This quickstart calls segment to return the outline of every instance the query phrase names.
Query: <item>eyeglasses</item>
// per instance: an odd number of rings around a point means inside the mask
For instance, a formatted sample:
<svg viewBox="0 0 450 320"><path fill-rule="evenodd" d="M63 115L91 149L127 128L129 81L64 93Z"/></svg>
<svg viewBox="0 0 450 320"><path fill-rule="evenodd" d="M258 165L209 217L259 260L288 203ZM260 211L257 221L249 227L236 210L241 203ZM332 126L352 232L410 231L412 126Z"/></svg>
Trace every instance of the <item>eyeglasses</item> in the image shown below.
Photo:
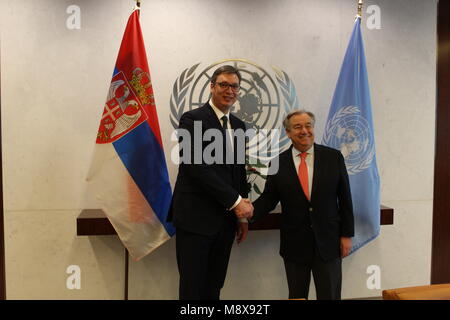
<svg viewBox="0 0 450 320"><path fill-rule="evenodd" d="M237 84L230 84L226 82L221 82L219 83L215 83L223 90L228 90L226 89L231 88L233 92L238 92L240 90L240 86Z"/></svg>
<svg viewBox="0 0 450 320"><path fill-rule="evenodd" d="M304 125L294 125L292 128L296 130L300 130L307 129L305 130L310 130L315 126L312 124L308 123Z"/></svg>

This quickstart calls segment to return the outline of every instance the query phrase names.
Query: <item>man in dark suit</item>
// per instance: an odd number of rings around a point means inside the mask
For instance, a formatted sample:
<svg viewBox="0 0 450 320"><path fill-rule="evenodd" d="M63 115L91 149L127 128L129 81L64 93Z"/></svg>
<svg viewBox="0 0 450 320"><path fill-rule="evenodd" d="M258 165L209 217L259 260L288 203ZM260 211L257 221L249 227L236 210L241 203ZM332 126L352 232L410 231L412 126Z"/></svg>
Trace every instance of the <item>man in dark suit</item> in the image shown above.
<svg viewBox="0 0 450 320"><path fill-rule="evenodd" d="M354 235L354 225L352 201L348 176L342 154L337 150L314 143L314 131L315 117L311 112L297 110L288 114L283 124L292 143L291 147L279 155L278 172L269 172L264 191L254 203L254 215L250 222L254 222L274 209L279 201L282 205L282 221L280 229L280 254L284 260L290 299L301 298L308 298L309 287L312 271L318 299L341 299L342 266L342 258L348 255L351 248L351 239Z"/></svg>
<svg viewBox="0 0 450 320"><path fill-rule="evenodd" d="M197 109L192 110L183 114L179 124L180 164L169 217L176 227L176 253L180 278L179 295L180 299L218 299L225 280L230 253L235 235L239 243L245 240L248 230L247 218L252 217L253 207L247 198L248 194L245 166L245 144L240 143L233 137L232 130L245 130L245 124L229 112L239 95L241 76L238 70L231 66L222 66L214 72L210 83L211 98L208 103ZM213 148L214 139L207 139L205 134L217 137L220 148Z"/></svg>

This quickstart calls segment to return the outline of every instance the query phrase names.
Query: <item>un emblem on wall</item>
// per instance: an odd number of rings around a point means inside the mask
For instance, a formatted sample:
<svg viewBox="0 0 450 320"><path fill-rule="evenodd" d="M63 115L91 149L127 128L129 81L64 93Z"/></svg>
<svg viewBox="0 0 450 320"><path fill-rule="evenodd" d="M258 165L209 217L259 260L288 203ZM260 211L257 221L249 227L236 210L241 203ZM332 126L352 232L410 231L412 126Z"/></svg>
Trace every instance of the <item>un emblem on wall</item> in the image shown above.
<svg viewBox="0 0 450 320"><path fill-rule="evenodd" d="M266 176L268 162L284 150L290 145L290 141L282 127L282 121L287 113L299 107L295 86L285 72L275 67L269 72L256 64L245 59L227 59L212 64L203 69L199 68L200 64L196 64L184 70L174 83L170 101L170 120L174 129L178 128L179 119L184 112L200 107L210 99L210 85L213 72L222 65L232 65L240 71L242 77L241 88L237 101L230 111L247 124L247 129L254 129L257 133L256 138L250 140L247 146L247 163L251 163L247 168L248 181L252 189L256 194L260 194Z"/></svg>
<svg viewBox="0 0 450 320"><path fill-rule="evenodd" d="M365 118L361 116L361 112L359 108L354 106L347 106L338 111L327 124L323 137L324 144L340 150L344 157L348 173L351 175L359 173L369 167L374 157L375 153L374 141L369 128L369 124Z"/></svg>

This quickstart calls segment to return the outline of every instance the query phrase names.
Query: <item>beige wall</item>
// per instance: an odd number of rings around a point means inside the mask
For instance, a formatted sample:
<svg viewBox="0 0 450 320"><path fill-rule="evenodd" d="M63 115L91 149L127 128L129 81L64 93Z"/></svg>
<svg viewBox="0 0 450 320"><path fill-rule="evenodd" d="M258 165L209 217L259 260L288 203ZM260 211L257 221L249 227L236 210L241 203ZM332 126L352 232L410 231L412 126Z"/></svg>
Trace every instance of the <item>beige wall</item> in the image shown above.
<svg viewBox="0 0 450 320"><path fill-rule="evenodd" d="M123 297L124 274L123 249L117 237L77 237L75 220L82 208L95 207L95 202L87 196L84 181L89 165L99 122L122 34L134 1L78 1L34 0L12 1L0 0L2 110L7 298L15 299L119 299ZM381 10L381 30L368 30L363 18L363 28L374 117L378 165L381 179L382 203L395 209L395 225L381 227L381 236L344 261L343 298L379 296L382 289L429 283L430 273L435 100L436 22L436 1L406 0L366 0L366 5L377 4ZM217 1L195 0L143 1L141 20L154 87L162 134L172 182L175 178L177 167L170 161L168 150L172 149L169 103L174 82L183 70L199 62L204 66L226 58L245 58L269 69L273 65L285 70L295 84L301 106L315 111L317 118L317 137L319 142L353 22L356 0ZM253 231L246 242L234 248L222 298L228 299L283 299L288 296L282 261L278 254L278 231ZM130 262L130 299L173 299L177 297L178 277L173 239L139 262ZM81 290L66 289L66 267L77 264L81 269ZM66 8L73 3L81 8L81 30L68 30ZM375 264L381 269L381 290L368 289L366 268Z"/></svg>

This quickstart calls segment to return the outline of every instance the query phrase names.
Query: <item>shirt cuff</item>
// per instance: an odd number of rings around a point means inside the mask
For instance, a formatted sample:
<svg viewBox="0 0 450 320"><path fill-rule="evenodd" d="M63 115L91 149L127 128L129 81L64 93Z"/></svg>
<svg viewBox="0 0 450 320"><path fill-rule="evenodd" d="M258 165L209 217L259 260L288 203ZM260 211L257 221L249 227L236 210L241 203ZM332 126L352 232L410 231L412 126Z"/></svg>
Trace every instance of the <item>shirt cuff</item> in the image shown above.
<svg viewBox="0 0 450 320"><path fill-rule="evenodd" d="M239 194L238 198L231 208L227 209L230 211L234 209L239 203L242 199L242 198Z"/></svg>

